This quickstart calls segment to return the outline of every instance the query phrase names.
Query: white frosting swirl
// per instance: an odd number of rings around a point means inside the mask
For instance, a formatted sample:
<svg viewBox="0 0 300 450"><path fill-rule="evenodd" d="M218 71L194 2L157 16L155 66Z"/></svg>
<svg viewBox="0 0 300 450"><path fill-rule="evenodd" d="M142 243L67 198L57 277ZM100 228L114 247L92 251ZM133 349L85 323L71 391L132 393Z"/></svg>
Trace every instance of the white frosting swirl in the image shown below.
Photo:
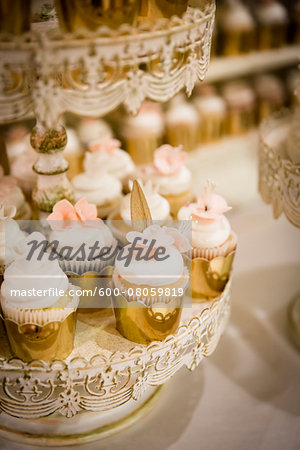
<svg viewBox="0 0 300 450"><path fill-rule="evenodd" d="M239 0L228 0L226 4L222 7L220 9L217 15L219 26L225 30L229 30L236 29L236 30L243 29L252 29L254 26L254 20L251 14L246 6L242 4Z"/></svg>
<svg viewBox="0 0 300 450"><path fill-rule="evenodd" d="M161 174L152 167L142 167L139 173L139 177L144 181L151 180L154 187L157 187L158 191L161 195L175 195L180 194L187 191L187 190L191 189L192 177L190 170L187 167L183 166L180 171L173 175L165 175Z"/></svg>
<svg viewBox="0 0 300 450"><path fill-rule="evenodd" d="M288 19L288 14L286 8L280 3L275 0L273 2L261 4L257 6L255 10L256 16L259 22L265 25L278 25L287 23Z"/></svg>
<svg viewBox="0 0 300 450"><path fill-rule="evenodd" d="M11 219L7 219L0 222L0 265L9 265L13 260L15 256L15 252L18 248L20 244L24 239L25 235L20 229L18 224L15 220Z"/></svg>
<svg viewBox="0 0 300 450"><path fill-rule="evenodd" d="M86 152L84 160L84 167L85 171L90 173L99 175L99 173L108 173L121 180L127 177L134 172L135 166L129 154L123 150L119 149L115 149L112 155L110 155L104 151Z"/></svg>
<svg viewBox="0 0 300 450"><path fill-rule="evenodd" d="M7 308L45 308L53 306L68 289L68 278L61 269L57 260L51 261L45 256L39 261L34 258L28 260L25 258L18 258L5 270L4 277L4 281L1 288L1 293L5 300ZM48 295L42 296L34 293L33 289L45 292L46 289L53 289ZM16 296L16 290L20 290L24 295Z"/></svg>
<svg viewBox="0 0 300 450"><path fill-rule="evenodd" d="M72 184L74 189L76 201L82 198L86 198L89 203L93 203L97 205L102 205L106 203L114 200L121 196L122 186L120 181L116 178L111 175L106 174L97 175L85 172L76 176L72 180Z"/></svg>
<svg viewBox="0 0 300 450"><path fill-rule="evenodd" d="M166 115L166 122L168 126L175 126L179 123L192 124L198 124L200 121L197 111L192 104L186 102L177 104L169 109Z"/></svg>
<svg viewBox="0 0 300 450"><path fill-rule="evenodd" d="M87 118L82 120L78 128L78 135L80 140L84 146L88 146L89 143L94 140L110 137L112 137L112 132L110 127L105 121L100 119Z"/></svg>
<svg viewBox="0 0 300 450"><path fill-rule="evenodd" d="M210 248L221 245L227 240L230 235L231 231L231 227L229 222L227 218L222 214L220 217L212 221L205 221L197 222L193 220L192 225L192 246L195 248ZM190 216L194 213L195 205L192 203L187 206L183 206L178 213L178 220L192 220Z"/></svg>
<svg viewBox="0 0 300 450"><path fill-rule="evenodd" d="M128 282L136 285L161 286L169 285L180 280L184 272L184 264L182 256L176 248L171 246L166 247L165 257L168 254L168 258L163 261L160 261L155 258L151 258L150 260L136 260L137 255L135 252L127 268L126 265L126 259L119 260L117 256L115 263L115 275L119 275ZM129 253L131 244L124 247L122 255L125 258Z"/></svg>
<svg viewBox="0 0 300 450"><path fill-rule="evenodd" d="M50 242L56 239L59 243L57 248L60 249L65 246L70 246L72 249L72 253L76 252L84 243L87 259L89 252L89 247L92 247L97 241L100 248L109 247L115 247L116 241L112 234L111 230L104 223L100 224L96 222L90 221L89 226L85 226L81 221L75 221L71 228L67 228L62 230L53 231L50 236ZM94 223L96 227L92 227ZM96 252L94 256L98 256Z"/></svg>
<svg viewBox="0 0 300 450"><path fill-rule="evenodd" d="M156 191L149 192L145 192L145 197L150 210L151 216L153 221L159 221L168 220L170 217L170 206L167 200L160 195ZM131 224L131 209L130 205L131 199L131 193L130 193L123 197L120 208L120 213L123 220L130 226Z"/></svg>

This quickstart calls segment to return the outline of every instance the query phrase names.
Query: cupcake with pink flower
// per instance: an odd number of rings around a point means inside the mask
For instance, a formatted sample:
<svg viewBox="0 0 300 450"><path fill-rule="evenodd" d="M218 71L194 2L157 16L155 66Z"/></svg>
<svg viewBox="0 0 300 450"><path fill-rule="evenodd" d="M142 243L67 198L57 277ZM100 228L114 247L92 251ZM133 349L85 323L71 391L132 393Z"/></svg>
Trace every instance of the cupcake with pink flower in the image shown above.
<svg viewBox="0 0 300 450"><path fill-rule="evenodd" d="M135 166L129 154L121 148L121 143L119 140L109 137L92 141L89 145L89 151L85 153L84 161L83 165L86 172L97 174L108 173L121 181L124 191L128 192L128 181L135 171Z"/></svg>
<svg viewBox="0 0 300 450"><path fill-rule="evenodd" d="M74 206L66 200L61 200L54 206L53 211L47 218L52 230L50 237L50 242L57 242L55 248L55 252L59 255L60 265L65 272L81 275L88 272L94 272L99 273L107 266L113 264L117 242L108 226L107 227L103 221L97 217L97 207L93 204L89 204L85 198L81 198ZM105 250L105 254L101 253Z"/></svg>
<svg viewBox="0 0 300 450"><path fill-rule="evenodd" d="M179 210L185 203L193 200L193 195L191 190L192 178L191 171L185 166L186 158L186 154L181 147L173 147L167 144L165 144L156 149L154 153L154 160L152 165L148 166L143 166L140 170L139 175L144 181L150 179L155 187L157 187L159 194L168 200L172 216L176 217Z"/></svg>
<svg viewBox="0 0 300 450"><path fill-rule="evenodd" d="M31 209L29 205L26 201L23 193L21 189L17 184L16 178L12 176L5 176L2 166L0 166L0 202L3 202L4 205L11 205L15 207L16 212L13 218L16 220L29 220L31 217Z"/></svg>
<svg viewBox="0 0 300 450"><path fill-rule="evenodd" d="M178 211L178 220L192 222L192 250L189 254L193 261L192 272L193 296L196 297L213 298L219 295L224 289L230 275L234 256L237 245L237 239L236 234L232 231L230 223L224 214L231 209L223 197L214 193L215 184L208 182L204 192L195 203L187 203Z"/></svg>

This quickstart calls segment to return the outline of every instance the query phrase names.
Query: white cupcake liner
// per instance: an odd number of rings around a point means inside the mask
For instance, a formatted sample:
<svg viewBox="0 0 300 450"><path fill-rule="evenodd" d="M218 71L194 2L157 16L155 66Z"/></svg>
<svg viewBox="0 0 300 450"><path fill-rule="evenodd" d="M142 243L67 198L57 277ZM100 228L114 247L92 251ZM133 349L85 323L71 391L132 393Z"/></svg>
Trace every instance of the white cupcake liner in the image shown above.
<svg viewBox="0 0 300 450"><path fill-rule="evenodd" d="M112 252L112 256L108 259L104 261L100 259L96 259L91 261L69 261L67 260L59 261L59 264L62 270L66 273L70 272L77 275L82 275L88 272L95 272L100 273L106 266L113 265L116 255L116 248L118 244L117 240L113 245L111 252Z"/></svg>
<svg viewBox="0 0 300 450"><path fill-rule="evenodd" d="M30 325L43 326L53 322L62 322L71 314L76 311L79 303L79 297L76 295L74 295L69 303L65 307L61 308L48 308L40 309L42 308L33 309L15 308L5 307L5 299L1 296L1 303L2 315L3 319L7 319L19 325ZM76 286L70 284L69 288L76 290Z"/></svg>
<svg viewBox="0 0 300 450"><path fill-rule="evenodd" d="M218 246L209 248L193 248L189 253L188 251L188 256L192 258L192 259L197 258L202 258L207 260L211 260L219 256L223 256L224 257L236 249L237 243L237 238L236 233L232 232L228 239L222 244Z"/></svg>
<svg viewBox="0 0 300 450"><path fill-rule="evenodd" d="M155 305L160 304L181 303L182 298L184 297L184 293L187 287L189 280L189 272L186 266L183 272L184 277L182 283L180 283L176 289L183 289L183 295L175 297L174 295L165 296L141 296L133 295L129 297L126 294L128 288L124 284L121 279L116 272L113 275L112 280L114 288L118 289L121 295L129 302L138 302L142 304L147 307L152 307ZM147 290L151 290L151 288L155 288L157 291L160 287L164 290L167 288L173 289L170 285L158 286L152 286L149 285ZM138 288L141 286L134 285ZM129 287L132 287L134 291L133 285Z"/></svg>

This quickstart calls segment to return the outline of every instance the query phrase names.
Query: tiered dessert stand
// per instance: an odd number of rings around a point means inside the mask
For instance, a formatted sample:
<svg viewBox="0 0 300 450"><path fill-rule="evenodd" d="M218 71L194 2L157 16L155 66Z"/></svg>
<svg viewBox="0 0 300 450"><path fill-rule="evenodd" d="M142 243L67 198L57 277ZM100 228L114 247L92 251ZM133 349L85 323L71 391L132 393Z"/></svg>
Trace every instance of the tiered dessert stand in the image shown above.
<svg viewBox="0 0 300 450"><path fill-rule="evenodd" d="M274 218L278 218L283 213L290 222L295 226L300 228L300 163L297 164L292 161L289 155L291 149L292 153L300 155L300 87L299 85L297 90L298 104L293 112L286 110L280 112L264 123L261 128L259 156L259 190L263 200L268 204L272 204ZM300 346L300 292L291 302L288 309L288 314L289 328L296 343Z"/></svg>
<svg viewBox="0 0 300 450"><path fill-rule="evenodd" d="M136 27L124 25L115 31L105 28L94 33L84 32L65 34L57 28L39 26L20 36L0 34L0 121L4 123L21 119L33 112L37 122L31 136L32 147L40 154L33 169L39 174L37 186L32 194L37 218L48 214L56 202L64 197L72 200L72 191L66 176L68 166L61 153L66 143L66 132L59 122L60 115L66 111L87 116L101 116L123 103L130 113L136 113L145 98L157 101L166 101L183 88L190 94L196 81L204 78L208 66L215 7L214 2L205 1L202 8L190 8L182 18L163 19L151 27L142 24ZM183 366L193 370L202 359L213 352L225 327L230 311L230 280L222 295L214 301L199 303L184 309L182 323L177 333L162 342L155 342L147 346L134 344L121 336L115 329L113 316L110 310L106 314L78 320L74 351L66 360L47 363L40 361L25 362L11 356L3 328L1 328L0 363L0 435L15 440L46 445L61 445L91 440L130 423L150 404L161 386Z"/></svg>

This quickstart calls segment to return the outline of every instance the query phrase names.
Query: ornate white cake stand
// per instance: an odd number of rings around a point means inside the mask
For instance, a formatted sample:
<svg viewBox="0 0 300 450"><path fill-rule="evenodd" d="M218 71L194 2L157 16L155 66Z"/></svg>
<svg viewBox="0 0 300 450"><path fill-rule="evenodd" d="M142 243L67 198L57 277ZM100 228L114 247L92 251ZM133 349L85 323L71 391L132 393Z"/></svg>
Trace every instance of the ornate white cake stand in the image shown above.
<svg viewBox="0 0 300 450"><path fill-rule="evenodd" d="M108 310L105 316L102 311L101 321L97 315L79 317L76 334L74 351L67 360L48 363L37 361L26 363L10 356L8 344L2 329L0 357L0 435L17 441L43 445L67 445L97 439L130 424L148 410L160 388L164 384L184 365L190 370L195 369L203 358L209 356L213 352L226 325L230 311L230 289L231 281L229 281L222 295L216 301L195 304L184 309L181 325L177 333L161 342L154 342L147 346L135 344L125 339L116 331L112 311Z"/></svg>
<svg viewBox="0 0 300 450"><path fill-rule="evenodd" d="M300 121L297 120L296 112L292 114L289 110L284 110L274 116L263 124L261 128L259 156L259 190L263 200L268 204L272 204L274 217L277 218L283 213L290 222L295 226L300 228L300 164L296 164L292 162L287 153L287 146L292 136L298 136L298 132L295 133L295 127L300 126ZM288 310L288 316L289 328L294 339L298 346L300 346L300 293L291 301Z"/></svg>

